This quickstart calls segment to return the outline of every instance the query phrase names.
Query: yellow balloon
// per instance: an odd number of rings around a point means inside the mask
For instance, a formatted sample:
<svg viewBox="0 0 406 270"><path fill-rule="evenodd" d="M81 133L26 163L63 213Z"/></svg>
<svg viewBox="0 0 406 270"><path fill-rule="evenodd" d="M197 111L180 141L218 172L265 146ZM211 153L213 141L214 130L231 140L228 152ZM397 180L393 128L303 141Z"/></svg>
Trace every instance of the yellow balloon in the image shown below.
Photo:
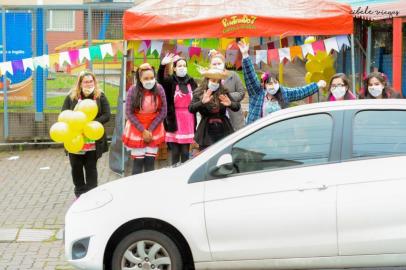
<svg viewBox="0 0 406 270"><path fill-rule="evenodd" d="M57 122L53 124L50 129L50 136L52 140L59 143L64 142L69 134L70 130L69 131L69 126L67 123L63 122Z"/></svg>
<svg viewBox="0 0 406 270"><path fill-rule="evenodd" d="M77 134L63 143L66 150L70 153L76 153L83 149L84 144L84 140L83 135L79 134Z"/></svg>
<svg viewBox="0 0 406 270"><path fill-rule="evenodd" d="M313 60L309 60L307 61L305 66L307 71L312 72L322 72L323 70L321 63L317 61Z"/></svg>
<svg viewBox="0 0 406 270"><path fill-rule="evenodd" d="M87 121L93 121L96 116L98 112L98 108L96 103L94 100L88 99L84 99L86 100L83 100L79 103L78 104L76 109L74 110L84 112L87 118Z"/></svg>
<svg viewBox="0 0 406 270"><path fill-rule="evenodd" d="M305 76L305 81L308 85L309 84L312 82L311 79L312 73L311 72L307 72Z"/></svg>
<svg viewBox="0 0 406 270"><path fill-rule="evenodd" d="M328 57L324 58L321 62L322 65L324 69L330 68L334 68L334 59L330 54Z"/></svg>
<svg viewBox="0 0 406 270"><path fill-rule="evenodd" d="M86 125L84 127L84 135L88 138L92 140L96 140L100 139L103 135L104 133L104 129L103 125L99 122L95 121L93 121L86 123Z"/></svg>
<svg viewBox="0 0 406 270"><path fill-rule="evenodd" d="M87 122L87 117L85 113L81 111L76 111L74 112L73 112L72 116L68 121L69 125L73 130L81 132Z"/></svg>
<svg viewBox="0 0 406 270"><path fill-rule="evenodd" d="M326 54L328 53L324 51L318 51L315 56L316 59L320 62L322 61L330 55Z"/></svg>
<svg viewBox="0 0 406 270"><path fill-rule="evenodd" d="M336 74L336 71L334 67L329 67L325 69L324 69L323 73L324 77L325 78L327 83L328 83L333 75Z"/></svg>
<svg viewBox="0 0 406 270"><path fill-rule="evenodd" d="M68 124L72 117L74 112L71 110L65 110L61 112L58 117L58 122L64 122Z"/></svg>
<svg viewBox="0 0 406 270"><path fill-rule="evenodd" d="M325 79L322 73L318 72L314 72L313 74L312 72L311 78L311 82L315 82L316 83L321 80L325 80Z"/></svg>
<svg viewBox="0 0 406 270"><path fill-rule="evenodd" d="M304 44L307 44L312 43L316 41L316 38L314 36L310 36L305 39Z"/></svg>

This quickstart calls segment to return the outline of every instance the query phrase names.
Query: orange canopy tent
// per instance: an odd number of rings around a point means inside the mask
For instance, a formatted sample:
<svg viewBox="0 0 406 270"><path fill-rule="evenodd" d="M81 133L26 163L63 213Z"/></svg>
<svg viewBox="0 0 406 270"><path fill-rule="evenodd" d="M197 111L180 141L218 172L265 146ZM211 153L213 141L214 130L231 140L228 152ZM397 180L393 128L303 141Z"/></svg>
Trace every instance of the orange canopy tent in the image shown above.
<svg viewBox="0 0 406 270"><path fill-rule="evenodd" d="M350 5L321 0L146 0L126 11L123 16L124 50L127 51L127 40L157 40L207 38L260 37L304 35L332 35L351 34L352 50L352 66L355 70L353 43L353 20ZM124 54L123 60L122 85L120 92L123 104L116 116L116 123L121 122L121 126L116 124L116 134L121 134L125 124L124 109L126 82L126 64L127 54ZM125 150L121 143L121 167L117 171L124 173ZM352 83L355 87L355 79ZM114 170L112 165L109 166Z"/></svg>
<svg viewBox="0 0 406 270"><path fill-rule="evenodd" d="M353 19L350 6L345 4L321 0L300 0L294 1L266 0L156 0L147 0L124 12L123 20L124 38L130 40L209 38L232 37L259 37L305 35L330 35L349 34L353 33Z"/></svg>

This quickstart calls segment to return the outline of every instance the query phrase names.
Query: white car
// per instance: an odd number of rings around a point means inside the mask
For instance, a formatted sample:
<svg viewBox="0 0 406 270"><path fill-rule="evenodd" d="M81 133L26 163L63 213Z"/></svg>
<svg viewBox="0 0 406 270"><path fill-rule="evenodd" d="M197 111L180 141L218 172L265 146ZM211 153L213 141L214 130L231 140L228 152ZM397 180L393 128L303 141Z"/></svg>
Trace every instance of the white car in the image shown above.
<svg viewBox="0 0 406 270"><path fill-rule="evenodd" d="M81 196L66 213L65 250L68 262L80 269L293 269L406 266L406 100L360 100L339 102L319 103L286 109L259 120L220 141L183 165L128 177L101 186Z"/></svg>

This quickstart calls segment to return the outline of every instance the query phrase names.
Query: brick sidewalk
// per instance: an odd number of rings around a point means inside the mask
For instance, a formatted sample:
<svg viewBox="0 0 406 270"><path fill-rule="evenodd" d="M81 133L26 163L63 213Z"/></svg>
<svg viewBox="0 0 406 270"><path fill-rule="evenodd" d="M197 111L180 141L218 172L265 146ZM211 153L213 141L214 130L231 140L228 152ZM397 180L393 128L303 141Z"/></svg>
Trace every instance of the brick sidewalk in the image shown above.
<svg viewBox="0 0 406 270"><path fill-rule="evenodd" d="M64 216L67 210L74 200L73 188L68 157L64 153L62 149L47 148L48 149L7 152L0 152L0 266L0 270L23 269L72 269L65 261L62 241L57 239L64 224ZM105 183L119 178L119 176L110 171L108 164L108 155L107 153L98 161L99 184ZM4 232L10 232L12 240L5 240ZM41 233L45 240L41 242Z"/></svg>

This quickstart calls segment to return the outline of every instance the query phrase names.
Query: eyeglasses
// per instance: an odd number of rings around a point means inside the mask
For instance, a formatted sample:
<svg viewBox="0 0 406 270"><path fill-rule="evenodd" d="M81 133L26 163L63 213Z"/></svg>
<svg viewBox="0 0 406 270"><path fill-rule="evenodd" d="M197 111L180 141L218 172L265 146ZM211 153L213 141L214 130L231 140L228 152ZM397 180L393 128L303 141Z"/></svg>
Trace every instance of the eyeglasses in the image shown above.
<svg viewBox="0 0 406 270"><path fill-rule="evenodd" d="M339 84L335 85L331 85L331 88L334 89L338 87L343 87L346 85L342 84Z"/></svg>

